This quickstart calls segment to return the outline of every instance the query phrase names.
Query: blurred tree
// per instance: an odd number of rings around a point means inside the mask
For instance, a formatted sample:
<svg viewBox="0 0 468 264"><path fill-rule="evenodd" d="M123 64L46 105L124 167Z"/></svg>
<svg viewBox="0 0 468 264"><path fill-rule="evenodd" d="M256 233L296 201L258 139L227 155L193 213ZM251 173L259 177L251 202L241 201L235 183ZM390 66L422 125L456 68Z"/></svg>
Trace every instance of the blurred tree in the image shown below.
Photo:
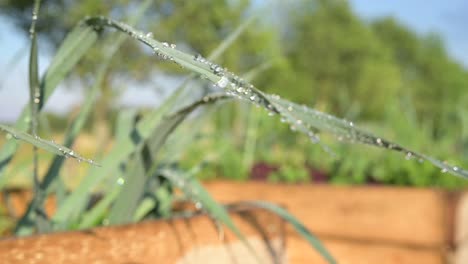
<svg viewBox="0 0 468 264"><path fill-rule="evenodd" d="M249 0L193 1L181 1L155 0L137 27L149 32L153 32L156 39L178 44L179 48L206 55L211 51L240 24L246 19L252 6ZM121 0L107 0L103 1L85 0L80 1L51 0L43 1L38 22L38 29L39 35L52 51L58 46L65 36L77 22L86 16L102 15L111 17L119 20L123 20L136 9L139 1ZM108 116L108 111L116 96L116 89L110 89L117 85L115 81L117 76L121 80L127 78L144 82L151 78L156 71L161 68L176 74L181 72L180 68L170 63L156 63L148 58L149 51L134 41L127 41L114 59L103 85L100 100L97 104L98 108L95 112L95 124L104 123ZM219 60L233 71L243 72L248 70L264 61L273 50L268 47L274 34L263 27L251 26ZM0 0L0 14L9 17L26 34L30 24L33 1L19 0ZM91 50L75 73L86 80L94 78L89 73L98 66L104 55L102 51L105 47L101 44ZM112 38L111 33L104 32L104 37Z"/></svg>
<svg viewBox="0 0 468 264"><path fill-rule="evenodd" d="M383 18L372 23L372 27L375 33L390 50L401 71L403 80L403 88L410 98L417 115L426 123L429 119L432 124L434 137L438 138L448 134L452 136L454 131L462 131L454 128L454 124L462 122L457 122L458 115L456 106L466 92L468 85L468 73L464 68L449 57L441 40L437 35L431 34L421 37L410 31L405 27L399 24L393 18Z"/></svg>
<svg viewBox="0 0 468 264"><path fill-rule="evenodd" d="M358 17L353 14L347 2L339 0L317 0L315 1L301 1L291 6L285 7L288 11L284 22L285 28L282 41L284 54L287 59L279 68L287 74L272 74L272 90L283 96L286 92L295 100L307 103L342 116L348 116L352 110L360 112L361 117L370 118L382 117L382 106L398 95L401 79L399 71L391 55L390 51Z"/></svg>
<svg viewBox="0 0 468 264"><path fill-rule="evenodd" d="M251 5L249 0L230 0L214 1L205 0L197 1L181 1L155 0L137 27L155 34L155 38L179 44L186 48L206 56L212 50L239 25L247 18ZM37 28L41 36L53 48L57 47L66 35L77 22L86 16L105 15L119 20L123 20L136 9L138 1L124 0L112 0L100 1L86 0L80 1L51 0L43 1ZM233 47L223 55L224 64L236 70L248 70L263 61L267 53L269 42L273 35L263 27L250 27L247 31ZM141 52L140 46L131 40L120 52L114 67L113 71L117 70L119 74L126 74L134 78L145 79L154 68L154 63L147 59L142 60L147 54ZM0 0L0 14L12 19L23 32L27 33L30 24L33 1L19 0ZM95 49L87 59L87 63L95 65L103 58L99 49ZM88 64L82 70L87 71ZM172 70L177 71L175 66Z"/></svg>

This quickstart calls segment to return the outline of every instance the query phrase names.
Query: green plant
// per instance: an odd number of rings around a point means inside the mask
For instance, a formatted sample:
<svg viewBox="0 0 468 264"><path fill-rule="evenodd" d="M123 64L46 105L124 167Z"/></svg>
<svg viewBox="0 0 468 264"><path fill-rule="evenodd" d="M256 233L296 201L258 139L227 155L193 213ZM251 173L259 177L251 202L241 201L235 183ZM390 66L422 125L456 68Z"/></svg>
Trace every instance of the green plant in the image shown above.
<svg viewBox="0 0 468 264"><path fill-rule="evenodd" d="M42 180L35 176L35 196L26 213L15 228L18 235L67 229L86 228L101 224L116 224L137 221L143 218L167 216L169 206L174 199L172 188L181 189L185 197L227 226L244 241L242 235L230 219L224 207L216 203L194 176L201 170L199 165L187 172L179 169L175 158L179 148L177 144L162 149L168 139L195 109L235 99L258 106L272 115L278 116L294 130L304 133L327 152L331 150L317 137L316 130L325 131L345 140L374 146L403 153L409 159L423 159L442 169L463 178L468 178L468 172L460 168L446 164L428 156L412 151L392 142L359 129L352 123L260 91L244 79L211 62L229 46L244 29L244 24L206 59L200 55L192 55L176 49L175 45L153 39L152 34L136 30L130 25L137 21L150 1L144 1L128 24L103 17L86 18L69 34L62 44L43 78L39 81L36 70L37 64L37 50L34 22L32 26L32 46L30 55L31 111L25 110L15 129L2 124L1 129L19 139L50 151L56 154ZM157 109L140 117L133 113L127 113L118 119L115 147L99 161L100 166L92 166L81 183L68 194L61 183L59 175L65 158L70 157L96 165L94 161L82 157L69 148L78 134L92 109L100 84L113 56L125 39L125 35L121 34L108 40L105 59L96 74L96 82L89 92L87 101L67 132L63 146L37 138L33 124L32 136L22 131L31 123L35 124L42 106L58 84L97 40L101 32L109 27L126 34L146 45L162 60L173 62L211 82L217 87L218 93L205 94L184 107L180 107L178 102L190 85L189 80L177 90ZM262 202L253 202L252 205L274 211L287 220L303 236L331 263L335 263L334 259L310 232L286 211L274 205ZM0 183L4 184L7 180L4 169L15 153L17 142L10 139L0 153ZM49 220L43 211L44 198L53 192L62 198L56 213ZM92 193L97 188L105 195L91 209L87 209ZM39 0L32 16L37 19ZM253 153L252 149L246 149L246 153ZM108 183L104 189L101 183ZM166 158L163 153L170 153Z"/></svg>

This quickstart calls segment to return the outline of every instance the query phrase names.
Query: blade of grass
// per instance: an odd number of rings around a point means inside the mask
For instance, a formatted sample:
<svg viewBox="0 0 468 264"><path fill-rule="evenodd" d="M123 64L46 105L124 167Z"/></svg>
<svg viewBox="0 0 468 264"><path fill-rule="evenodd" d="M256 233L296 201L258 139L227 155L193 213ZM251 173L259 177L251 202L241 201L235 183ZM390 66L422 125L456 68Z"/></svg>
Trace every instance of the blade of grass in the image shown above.
<svg viewBox="0 0 468 264"><path fill-rule="evenodd" d="M186 175L176 171L167 169L158 170L160 165L157 163L153 163L152 168L147 171L149 171L148 175L152 175L156 174L161 175L166 178L175 186L179 188L189 197L194 200L194 202L203 206L213 218L223 223L238 236L251 253L258 259L258 257L251 246L240 231L231 220L228 214L223 207L216 203L210 195L196 179L192 177L186 177ZM166 129L167 135L171 134L173 129L179 124L195 109L199 106L230 98L230 97L223 93L221 94L214 94L205 96L201 99L165 118L161 125ZM160 142L165 142L162 140L157 140L158 144L154 148L160 148Z"/></svg>
<svg viewBox="0 0 468 264"><path fill-rule="evenodd" d="M339 137L345 137L353 141L403 153L407 159L415 158L428 161L445 172L449 172L453 175L468 179L468 171L456 166L450 165L428 156L410 150L388 140L373 135L355 127L354 124L327 114L311 109L305 106L299 106L293 103L275 96L266 94L256 89L253 85L218 65L209 61L198 55L193 56L178 50L172 45L160 42L133 28L123 23L103 17L95 17L85 20L85 23L91 26L112 27L129 35L152 48L155 53L163 59L170 60L191 71L199 74L234 96L236 96L240 99L249 101L266 109L272 113L281 116L285 121L289 122L294 131L296 129L306 134L316 143L320 143L318 138L312 129L317 129L332 133ZM304 119L297 118L296 115L302 115Z"/></svg>
<svg viewBox="0 0 468 264"><path fill-rule="evenodd" d="M32 15L32 23L29 32L30 34L31 44L29 66L29 88L30 98L29 100L31 116L30 128L30 132L35 138L37 135L38 123L39 119L38 115L40 102L42 93L39 83L38 62L38 49L36 28L36 23L38 18L41 0L35 0ZM34 196L39 196L37 197L45 196L44 190L41 188L38 173L38 150L36 146L33 146L33 190ZM37 215L42 217L38 221L34 221L36 227L39 232L45 232L49 230L48 224L45 224L47 221L44 213L38 213ZM33 209L37 212L43 212L43 207L40 205Z"/></svg>
<svg viewBox="0 0 468 264"><path fill-rule="evenodd" d="M307 107L299 105L273 95L266 95L272 105L282 113L282 118L291 124L292 128L296 129L302 132L307 133L313 128L336 135L341 140L346 140L353 143L359 143L373 146L403 153L407 160L412 159L426 160L442 170L442 172L449 172L456 176L464 178L468 178L468 171L458 167L447 164L429 156L413 151L398 144L383 138L374 135L357 127L353 123Z"/></svg>
<svg viewBox="0 0 468 264"><path fill-rule="evenodd" d="M142 154L146 156L147 158L145 162L147 166L144 165L142 161L132 159L131 166L132 169L127 173L126 182L123 189L110 212L109 221L111 224L116 223L124 223L131 220L138 201L145 191L143 187L147 178L152 175L147 175L145 178L145 167L151 167L152 164L158 164L157 159L160 150L168 138L179 125L194 109L203 104L208 104L214 101L224 99L226 95L222 94L220 95L213 95L202 99L179 111L172 115L166 117L162 119L156 130L158 132L149 138L145 144L149 147L143 149ZM139 157L139 153L134 154Z"/></svg>
<svg viewBox="0 0 468 264"><path fill-rule="evenodd" d="M87 98L81 110L66 133L65 135L64 146L71 147L84 126L86 121L92 112L93 107L97 99L99 89L104 81L105 75L114 56L124 42L126 37L120 34L117 39L111 38L106 45L106 56L103 62L99 68L96 75L97 76L93 86L89 90L85 98ZM46 189L55 180L58 175L59 171L63 164L63 158L56 156L45 177L44 184ZM152 2L149 0L145 0L140 6L133 16L129 20L129 24L136 24Z"/></svg>
<svg viewBox="0 0 468 264"><path fill-rule="evenodd" d="M129 136L131 132L134 127L138 113L136 110L132 109L128 110L124 110L120 112L117 118L117 120L115 132L115 137L116 145L117 143L122 141Z"/></svg>
<svg viewBox="0 0 468 264"><path fill-rule="evenodd" d="M0 124L0 129L10 134L13 138L21 140L29 143L37 147L58 155L63 156L69 158L74 158L80 162L86 162L95 165L100 166L92 160L83 157L74 151L70 149L60 145L52 141L45 140L36 136L33 136L24 132L16 130L15 128Z"/></svg>
<svg viewBox="0 0 468 264"><path fill-rule="evenodd" d="M232 231L242 242L250 252L259 262L259 258L254 249L248 242L232 220L224 207L216 202L212 197L193 175L188 175L180 171L173 169L163 169L158 172L166 178L176 187L182 190L184 194L190 198L196 204L200 206L212 217L216 220L222 223Z"/></svg>
<svg viewBox="0 0 468 264"><path fill-rule="evenodd" d="M246 202L237 203L236 205L244 205L251 206L268 210L276 214L282 218L287 222L292 225L296 232L309 242L314 249L321 254L321 255L328 263L333 264L337 263L333 257L322 244L318 238L314 235L297 219L286 210L281 207L271 203L263 201L248 201Z"/></svg>
<svg viewBox="0 0 468 264"><path fill-rule="evenodd" d="M119 144L111 151L102 163L104 165L99 170L91 168L91 172L87 176L80 184L77 189L77 192L72 193L64 202L62 207L58 209L57 213L54 216L54 221L63 222L68 219L71 213L78 208L83 208L85 199L83 197L100 182L104 177L110 173L133 152L139 145L134 146L134 143L127 139L126 141ZM162 115L168 108L172 106L177 99L183 92L187 86L190 79L189 77L170 97L161 108L155 110L150 114L144 117L137 125L137 135L140 135L143 139L148 138L151 133L155 130L156 123L161 119ZM235 38L228 36L212 54L210 58L215 59L222 54L247 27L242 25L236 30ZM249 19L245 24L251 23ZM88 24L85 20L82 24ZM84 194L80 196L78 193Z"/></svg>
<svg viewBox="0 0 468 264"><path fill-rule="evenodd" d="M139 149L144 145L146 141L152 141L148 144L153 156L156 157L160 148L175 128L194 110L199 106L227 98L225 94L216 94L216 95L205 97L182 109L177 112L163 118L160 110L154 112L155 116L149 116L148 119L155 119L159 117L157 121L157 127L153 130L159 133L153 133L151 139L148 139L149 135L145 137L139 137L138 141L133 141L140 146L133 149L131 143L127 137L124 142L118 144L104 160L102 166L104 170L108 168L107 172L113 171L119 164L124 163L126 157L132 153L137 153L132 150ZM105 177L96 175L97 179L90 173L78 187L63 203L53 218L55 222L63 222L70 217L73 212L79 211L76 205L82 206L84 203L82 196L76 194L78 193L82 194L90 191L90 186L94 186ZM155 174L159 164L153 160L152 168L148 170L146 178L148 178ZM99 201L98 206L99 210L107 210L105 206L101 206ZM166 101L164 108L168 108L170 106ZM86 220L86 224L92 222L91 220ZM100 212L94 212L93 215L98 215ZM83 222L80 227L86 226ZM175 94L174 99L179 95ZM135 131L138 133L138 127Z"/></svg>
<svg viewBox="0 0 468 264"><path fill-rule="evenodd" d="M172 212L172 206L174 198L174 195L172 191L172 187L169 182L164 182L158 184L157 188L148 190L147 187L147 194L145 198L140 202L139 206L134 215L133 221L136 222L141 220L154 209L157 209L157 216L165 218L170 217ZM160 181L160 179L157 180Z"/></svg>
<svg viewBox="0 0 468 264"><path fill-rule="evenodd" d="M97 32L92 28L80 24L68 35L58 50L52 61L50 66L41 81L40 85L43 92L39 107L39 111L57 86L66 76L70 71L83 56L86 52L97 39ZM2 188L9 179L7 175L4 175L6 166L8 165L18 147L18 143L14 141L7 141L0 151L0 188ZM29 125L30 115L30 108L26 106L15 125L16 130L21 131L25 131Z"/></svg>
<svg viewBox="0 0 468 264"><path fill-rule="evenodd" d="M111 61L115 54L126 39L126 35L119 35L116 39L112 38L107 44L105 59L98 69L96 79L93 86L90 88L86 97L87 99L78 115L74 120L65 135L64 146L71 147L92 112L92 109L96 101L102 84ZM36 207L41 207L45 199L45 195L39 195L33 199L25 214L18 223L16 230L18 231L15 232L24 234L23 229L31 230L27 225L34 222ZM48 170L41 185L41 188L48 192L51 186L58 178L60 170L64 163L64 156L56 156L53 161ZM142 3L137 11L130 19L130 23L135 23L139 20L150 5L151 1L147 0Z"/></svg>
<svg viewBox="0 0 468 264"><path fill-rule="evenodd" d="M144 187L146 180L145 170L142 158L140 153L135 153L128 165L128 173L126 173L127 176L124 180L123 186L121 191L111 208L108 219L110 224L122 224L131 222L138 206L138 203L143 195Z"/></svg>
<svg viewBox="0 0 468 264"><path fill-rule="evenodd" d="M107 211L109 207L114 201L118 196L122 188L121 182L117 182L114 187L110 191L105 194L104 198L99 201L92 209L85 212L78 226L78 229L83 229L90 228L99 224L100 220L104 218Z"/></svg>
<svg viewBox="0 0 468 264"><path fill-rule="evenodd" d="M242 33L244 33L255 20L258 19L258 15L253 15L255 16L252 16L247 19L236 28L232 33L228 35L228 37L221 42L216 49L212 51L208 57L208 59L212 60L216 60L220 56L237 40Z"/></svg>
<svg viewBox="0 0 468 264"><path fill-rule="evenodd" d="M63 203L63 206L59 208L53 218L57 222L67 222L72 213L81 212L84 208L86 198L93 188L94 188L111 173L118 169L120 164L124 163L131 154L142 148L144 144L144 140L156 131L158 123L161 119L163 115L173 104L177 98L179 93L176 92L159 108L141 119L137 124L133 132L134 138L128 137L113 148L101 162L102 166L101 168L91 168L89 173L80 183L73 193L72 192Z"/></svg>
<svg viewBox="0 0 468 264"><path fill-rule="evenodd" d="M155 130L158 131L151 140L153 143L153 155L157 156L157 151L176 127L194 110L199 106L212 103L218 100L227 99L226 94L215 94L201 99L169 116L164 117L160 122ZM90 224L95 223L97 217L103 215L111 201L112 200L104 199L95 206L90 214L86 214L79 226L81 228L89 227ZM77 196L73 197L73 193L59 209L62 213L64 218L60 218L55 215L53 219L65 219L70 216L64 213L71 214L66 209L67 203L75 202L78 200L70 200L69 198L79 199L80 197ZM155 174L159 165L158 163L153 161L152 167L146 174L146 178L148 178ZM117 198L118 194L113 197ZM75 206L74 210L78 210ZM139 211L140 215L141 211Z"/></svg>

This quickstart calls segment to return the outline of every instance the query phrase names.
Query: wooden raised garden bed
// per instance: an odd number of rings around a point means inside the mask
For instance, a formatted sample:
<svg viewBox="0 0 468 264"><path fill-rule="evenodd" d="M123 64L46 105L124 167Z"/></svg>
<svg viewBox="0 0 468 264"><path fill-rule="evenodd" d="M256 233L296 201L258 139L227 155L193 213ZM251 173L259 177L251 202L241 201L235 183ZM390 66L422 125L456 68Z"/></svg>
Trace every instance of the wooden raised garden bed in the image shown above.
<svg viewBox="0 0 468 264"><path fill-rule="evenodd" d="M266 200L283 205L321 239L339 263L355 264L363 263L400 264L418 263L435 264L449 263L460 264L468 263L468 194L448 192L439 190L374 186L352 187L338 187L326 185L290 185L255 182L240 183L217 181L204 184L217 201L228 203L247 200ZM256 263L239 241L227 229L223 229L224 242L220 242L218 229L208 217L201 215L188 219L179 219L164 221L153 221L118 227L105 227L83 232L71 232L0 241L0 259L14 260L20 256L25 258L62 259L64 263L88 263L99 260L110 263ZM243 209L232 214L236 222L254 245L266 263L326 263L319 255L287 225L276 216L264 211ZM246 220L245 214L255 215L256 225ZM18 197L12 196L12 204L18 208L21 204ZM34 263L52 263L46 261ZM255 229L261 226L263 230Z"/></svg>
<svg viewBox="0 0 468 264"><path fill-rule="evenodd" d="M200 214L189 218L181 218L166 220L147 221L135 224L111 227L102 227L89 230L57 233L40 235L23 238L8 238L0 241L0 263L68 263L193 263L258 263L248 249L238 240L234 234L224 228L220 231L214 221L205 215ZM261 263L285 263L285 235L284 222L277 216L260 209L239 209L230 213L233 220L243 233L255 252Z"/></svg>

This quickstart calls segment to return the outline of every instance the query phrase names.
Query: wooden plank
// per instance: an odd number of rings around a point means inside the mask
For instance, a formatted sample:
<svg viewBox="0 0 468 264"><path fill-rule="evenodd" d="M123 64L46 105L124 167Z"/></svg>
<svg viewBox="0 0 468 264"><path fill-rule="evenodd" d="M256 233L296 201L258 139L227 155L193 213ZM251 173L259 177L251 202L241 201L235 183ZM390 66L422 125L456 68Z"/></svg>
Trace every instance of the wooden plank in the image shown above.
<svg viewBox="0 0 468 264"><path fill-rule="evenodd" d="M2 263L152 263L259 263L245 247L232 233L225 229L220 233L217 227L210 218L201 215L188 219L181 218L165 221L149 221L136 224L114 227L105 227L84 231L66 232L35 236L24 238L0 240L0 259ZM242 210L231 214L235 222L244 234L256 253L261 263L284 263L285 258L284 245L284 222L267 211L257 210ZM257 229L260 225L267 228Z"/></svg>
<svg viewBox="0 0 468 264"><path fill-rule="evenodd" d="M296 185L273 184L260 182L238 183L216 181L205 185L217 201L228 203L243 200L265 200L281 204L287 208L311 230L316 233L323 236L391 244L399 244L418 247L445 247L449 244L453 224L450 214L450 206L453 202L449 194L441 191L424 189L385 187L341 187L325 185L312 185L308 184Z"/></svg>
<svg viewBox="0 0 468 264"><path fill-rule="evenodd" d="M12 216L16 218L20 217L25 213L30 202L33 196L32 192L28 190L8 190L0 195L0 210L5 212L7 211L11 212ZM45 211L49 216L55 212L56 206L56 200L54 196L48 196L46 200L44 205Z"/></svg>
<svg viewBox="0 0 468 264"><path fill-rule="evenodd" d="M455 216L455 250L454 259L453 263L458 264L464 264L468 263L468 193L464 193L464 194L460 196L459 202L457 203Z"/></svg>
<svg viewBox="0 0 468 264"><path fill-rule="evenodd" d="M438 250L419 248L415 248L393 245L386 245L375 243L361 243L354 241L348 241L329 239L324 239L323 241L326 247L336 259L338 263L349 264L422 264L442 264L447 263L444 258L446 256L442 250ZM287 242L287 255L288 263L301 264L306 264L310 263L319 264L329 264L321 258L317 252L310 248L310 245L296 235L288 235Z"/></svg>

